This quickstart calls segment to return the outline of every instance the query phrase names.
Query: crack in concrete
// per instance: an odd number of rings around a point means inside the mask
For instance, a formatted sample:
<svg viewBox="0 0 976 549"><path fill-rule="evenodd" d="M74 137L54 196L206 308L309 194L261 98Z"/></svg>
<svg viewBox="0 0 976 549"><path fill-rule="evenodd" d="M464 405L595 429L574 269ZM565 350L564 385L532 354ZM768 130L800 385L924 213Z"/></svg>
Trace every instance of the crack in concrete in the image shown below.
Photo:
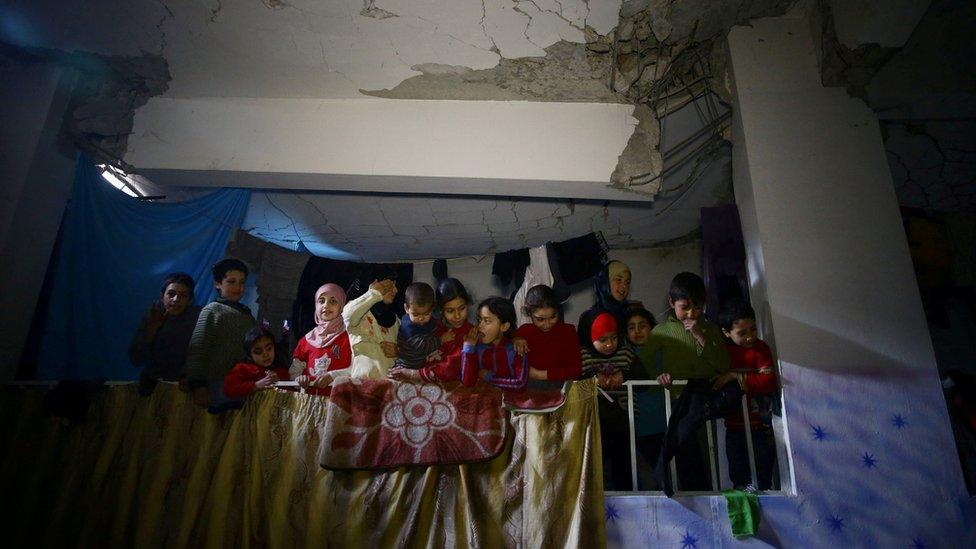
<svg viewBox="0 0 976 549"><path fill-rule="evenodd" d="M287 219L290 223L296 237L300 239L301 238L297 229L296 223L292 217L274 202L269 194L265 194L265 197L271 206ZM287 225L280 229L272 229L276 231L283 230L287 229Z"/></svg>
<svg viewBox="0 0 976 549"><path fill-rule="evenodd" d="M400 236L396 231L392 224L387 217L385 212L382 207L382 198L378 205L378 209L381 216L383 220L386 224L391 233L393 237Z"/></svg>
<svg viewBox="0 0 976 549"><path fill-rule="evenodd" d="M435 33L438 33L448 37L458 42L479 50L488 52L498 54L497 48L492 40L493 48L485 48L464 40L450 33L440 31L439 25L435 22L419 16L413 16L417 19L433 25ZM492 39L488 37L490 41Z"/></svg>
<svg viewBox="0 0 976 549"><path fill-rule="evenodd" d="M211 23L215 22L218 15L222 10L223 6L221 0L217 0L217 4L216 7L210 10L211 14L209 20Z"/></svg>
<svg viewBox="0 0 976 549"><path fill-rule="evenodd" d="M363 7L360 13L360 15L380 20L395 17L399 17L397 14L375 6L376 0L363 0Z"/></svg>
<svg viewBox="0 0 976 549"><path fill-rule="evenodd" d="M323 221L324 222L313 226L317 227L324 226L330 230L341 238L348 240L348 238L341 234L331 223L325 213L321 210L317 204L301 195L297 193L293 195L296 199L306 203L316 211Z"/></svg>
<svg viewBox="0 0 976 549"><path fill-rule="evenodd" d="M890 126L897 126L910 136L925 137L931 144L939 158L938 166L925 164L910 166L903 155L889 147L886 136L886 154L904 171L904 180L900 181L892 175L900 203L911 206L928 208L943 211L962 211L967 210L968 198L972 193L966 191L966 187L971 184L971 179L967 179L960 183L953 182L947 174L947 170L956 170L958 166L974 164L973 160L964 158L957 160L950 159L948 152L958 152L971 154L975 151L946 146L934 135L929 131L925 123L913 124L904 124L890 123L885 126L886 130ZM926 177L928 170L938 167L938 175ZM921 193L922 204L917 204L915 192ZM909 140L908 145L913 151L918 152ZM924 174L920 180L916 178L920 171ZM924 152L916 160L923 158L928 153Z"/></svg>
<svg viewBox="0 0 976 549"><path fill-rule="evenodd" d="M545 50L542 46L534 42L528 35L528 31L530 26L532 22L532 16L530 15L519 7L519 1L515 0L514 5L512 9L517 13L521 14L527 18L525 26L523 30L523 35L528 42L533 45L540 49Z"/></svg>
<svg viewBox="0 0 976 549"><path fill-rule="evenodd" d="M351 84L356 85L344 72L332 69L332 68L328 61L325 50L324 43L320 36L319 40L321 56L322 62L327 73L332 73L337 74L347 81Z"/></svg>
<svg viewBox="0 0 976 549"><path fill-rule="evenodd" d="M560 11L559 13L551 10L544 10L534 0L515 0L515 4L518 5L520 1L524 1L529 3L536 7L537 10L541 13L548 13L553 15L560 19L572 27L582 32L585 32L585 28L579 26L565 17L562 13L563 9L563 6L559 0L553 0L559 5Z"/></svg>
<svg viewBox="0 0 976 549"><path fill-rule="evenodd" d="M487 13L485 4L486 0L481 0L482 12L481 20L480 21L480 25L486 38L491 42L492 46L489 51L491 51L497 54L501 57L500 50L495 42L493 37L488 33L486 25L486 21Z"/></svg>
<svg viewBox="0 0 976 549"><path fill-rule="evenodd" d="M162 29L163 25L167 19L175 19L175 14L166 3L160 0L157 0L157 3L164 8L166 12L156 24L156 29L160 34L160 40L159 51L156 53L161 56L164 52L167 44L166 32Z"/></svg>

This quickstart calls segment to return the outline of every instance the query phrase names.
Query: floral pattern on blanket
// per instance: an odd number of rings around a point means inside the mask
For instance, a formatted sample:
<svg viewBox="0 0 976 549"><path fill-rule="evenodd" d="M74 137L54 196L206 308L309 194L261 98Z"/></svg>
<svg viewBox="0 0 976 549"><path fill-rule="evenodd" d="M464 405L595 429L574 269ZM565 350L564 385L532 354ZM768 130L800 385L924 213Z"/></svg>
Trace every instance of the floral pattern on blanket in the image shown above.
<svg viewBox="0 0 976 549"><path fill-rule="evenodd" d="M507 424L500 391L483 386L467 388L457 382L439 384L399 382L383 379L356 379L340 378L333 386L320 443L319 459L322 466L329 469L382 469L408 465L454 464L489 460L499 454L504 447Z"/></svg>

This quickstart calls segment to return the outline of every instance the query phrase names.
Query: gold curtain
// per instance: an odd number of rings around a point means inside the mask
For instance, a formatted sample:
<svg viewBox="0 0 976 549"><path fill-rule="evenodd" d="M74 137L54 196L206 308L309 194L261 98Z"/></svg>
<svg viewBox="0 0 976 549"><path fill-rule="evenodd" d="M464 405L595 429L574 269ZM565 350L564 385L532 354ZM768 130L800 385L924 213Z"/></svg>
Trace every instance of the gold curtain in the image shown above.
<svg viewBox="0 0 976 549"><path fill-rule="evenodd" d="M1 513L12 546L267 547L601 547L605 539L601 460L595 384L591 380L574 383L561 410L546 414L512 414L510 436L501 455L488 462L461 465L405 468L382 472L331 472L317 465L318 425L325 415L324 399L285 391L266 391L251 397L244 409L215 416L198 409L172 385L161 384L149 399L137 395L134 385L105 388L93 402L86 422L72 425L49 415L43 407L43 390L4 388L0 395L0 472L6 511Z"/></svg>

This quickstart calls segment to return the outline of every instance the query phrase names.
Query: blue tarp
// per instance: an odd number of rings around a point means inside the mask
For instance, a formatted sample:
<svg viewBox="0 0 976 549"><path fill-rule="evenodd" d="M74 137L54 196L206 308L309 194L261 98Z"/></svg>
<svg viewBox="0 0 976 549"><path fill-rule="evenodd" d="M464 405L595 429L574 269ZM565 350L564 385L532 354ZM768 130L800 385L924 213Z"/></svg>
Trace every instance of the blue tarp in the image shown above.
<svg viewBox="0 0 976 549"><path fill-rule="evenodd" d="M151 203L130 197L110 186L89 159L81 156L76 169L73 192L64 223L60 248L56 261L49 305L40 328L37 377L41 379L90 379L135 380L140 372L127 358L128 345L150 303L159 296L161 281L172 271L187 271L197 282L194 299L202 306L209 300L213 290L210 266L222 257L231 231L240 227L248 205L250 191L228 188L184 203Z"/></svg>

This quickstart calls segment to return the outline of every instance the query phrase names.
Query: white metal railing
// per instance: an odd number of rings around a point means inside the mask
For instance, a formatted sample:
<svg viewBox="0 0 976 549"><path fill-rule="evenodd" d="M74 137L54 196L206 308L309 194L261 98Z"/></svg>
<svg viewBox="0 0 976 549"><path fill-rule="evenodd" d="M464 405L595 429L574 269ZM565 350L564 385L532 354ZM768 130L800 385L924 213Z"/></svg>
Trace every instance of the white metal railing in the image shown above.
<svg viewBox="0 0 976 549"><path fill-rule="evenodd" d="M630 451L632 482L632 491L638 491L634 392L634 386L662 386L655 380L632 380L623 383L627 389ZM758 488L757 473L747 399L746 395L742 395L741 403L752 484ZM715 432L713 428L714 419L705 423L713 491L719 491L718 471L715 447ZM669 423L671 415L671 390L667 387L663 387L665 394L665 424ZM672 480L673 486L678 486L676 466L676 461L673 457L669 465L669 470ZM686 385L688 380L674 380L671 385Z"/></svg>

